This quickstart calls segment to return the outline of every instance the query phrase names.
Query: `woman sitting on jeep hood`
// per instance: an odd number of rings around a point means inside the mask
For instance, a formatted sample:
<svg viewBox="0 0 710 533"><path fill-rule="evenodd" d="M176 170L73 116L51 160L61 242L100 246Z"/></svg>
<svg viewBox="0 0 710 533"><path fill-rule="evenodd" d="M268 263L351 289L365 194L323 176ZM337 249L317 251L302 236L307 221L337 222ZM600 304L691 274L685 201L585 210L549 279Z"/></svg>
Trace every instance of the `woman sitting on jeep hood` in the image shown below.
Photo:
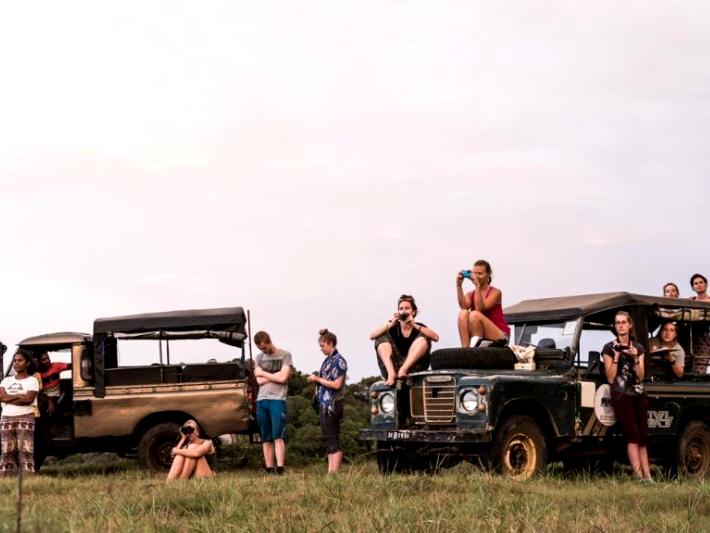
<svg viewBox="0 0 710 533"><path fill-rule="evenodd" d="M491 286L492 278L491 264L482 259L475 262L472 270L459 272L456 279L457 297L460 310L458 316L458 329L462 348L470 347L472 337L508 343L510 336L510 329L504 317L502 306L502 292L498 289ZM470 278L475 287L474 291L464 294L462 286L464 278Z"/></svg>
<svg viewBox="0 0 710 533"><path fill-rule="evenodd" d="M381 373L388 385L393 386L396 379L402 379L406 377L410 370L416 372L426 370L430 364L429 355L432 340L436 343L439 339L438 334L432 329L421 323L414 320L418 311L414 297L403 293L398 300L398 308L391 318L382 326L377 327L370 335L370 339L375 341L375 348Z"/></svg>
<svg viewBox="0 0 710 533"><path fill-rule="evenodd" d="M168 475L167 480L198 478L215 476L216 453L212 441L201 436L199 427L195 420L188 420L180 429L179 433L181 438L177 446L170 451L174 459Z"/></svg>

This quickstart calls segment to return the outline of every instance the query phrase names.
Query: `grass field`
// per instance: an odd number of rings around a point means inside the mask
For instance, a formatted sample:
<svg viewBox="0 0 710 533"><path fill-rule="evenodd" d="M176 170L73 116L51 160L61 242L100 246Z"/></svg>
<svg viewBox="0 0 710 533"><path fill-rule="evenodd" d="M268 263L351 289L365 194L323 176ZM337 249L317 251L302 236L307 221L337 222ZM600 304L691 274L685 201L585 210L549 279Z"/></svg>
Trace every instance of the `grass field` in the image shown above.
<svg viewBox="0 0 710 533"><path fill-rule="evenodd" d="M25 481L24 492L23 531L200 531L458 531L710 531L710 483L670 480L648 485L631 480L627 475L566 477L554 470L529 482L517 482L484 473L466 463L434 475L406 475L380 476L372 460L346 465L340 475L326 476L322 465L291 468L285 476L266 476L255 468L223 472L214 480L198 480L166 484L162 477L149 476L137 470L132 460L93 459L88 464L79 459L46 467L42 475ZM0 531L15 531L16 482L9 480L0 481Z"/></svg>

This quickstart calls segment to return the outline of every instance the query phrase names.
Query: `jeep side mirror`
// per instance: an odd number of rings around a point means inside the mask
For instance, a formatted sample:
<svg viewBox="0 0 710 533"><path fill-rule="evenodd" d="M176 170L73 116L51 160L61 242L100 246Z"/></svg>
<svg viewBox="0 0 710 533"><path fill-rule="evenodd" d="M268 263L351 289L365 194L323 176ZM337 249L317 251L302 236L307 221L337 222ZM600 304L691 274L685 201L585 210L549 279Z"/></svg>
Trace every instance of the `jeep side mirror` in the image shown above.
<svg viewBox="0 0 710 533"><path fill-rule="evenodd" d="M85 352L81 355L80 366L80 375L83 380L89 382L93 381L93 364L89 353Z"/></svg>

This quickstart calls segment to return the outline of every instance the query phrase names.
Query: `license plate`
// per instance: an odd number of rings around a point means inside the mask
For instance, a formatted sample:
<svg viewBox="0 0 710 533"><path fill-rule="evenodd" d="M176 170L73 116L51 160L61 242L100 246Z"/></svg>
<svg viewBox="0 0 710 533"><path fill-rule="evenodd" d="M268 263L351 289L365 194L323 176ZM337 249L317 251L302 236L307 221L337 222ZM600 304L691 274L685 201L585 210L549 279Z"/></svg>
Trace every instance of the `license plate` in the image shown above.
<svg viewBox="0 0 710 533"><path fill-rule="evenodd" d="M410 432L408 431L388 431L387 434L387 439L392 440L409 440L410 436Z"/></svg>

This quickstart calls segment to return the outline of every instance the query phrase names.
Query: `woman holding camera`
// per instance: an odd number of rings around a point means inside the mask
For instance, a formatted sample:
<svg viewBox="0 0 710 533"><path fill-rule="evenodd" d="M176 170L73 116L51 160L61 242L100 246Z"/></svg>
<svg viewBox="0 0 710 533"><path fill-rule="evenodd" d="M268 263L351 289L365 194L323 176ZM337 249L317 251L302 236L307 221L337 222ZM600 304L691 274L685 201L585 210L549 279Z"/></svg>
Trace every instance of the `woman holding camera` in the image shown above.
<svg viewBox="0 0 710 533"><path fill-rule="evenodd" d="M215 477L216 457L216 452L212 441L201 436L199 427L195 420L187 420L180 429L180 442L170 451L174 459L166 480L211 477Z"/></svg>
<svg viewBox="0 0 710 533"><path fill-rule="evenodd" d="M410 370L415 372L427 369L430 363L429 354L432 342L437 342L440 338L435 331L423 324L414 320L418 311L413 295L402 294L398 300L397 310L389 320L383 325L378 327L371 333L370 338L375 341L375 347L378 358L378 363L381 373L389 386L393 386L397 378L402 379L407 377Z"/></svg>
<svg viewBox="0 0 710 533"><path fill-rule="evenodd" d="M323 328L319 333L318 341L321 351L326 357L318 374L314 373L308 376L308 382L317 383L316 398L318 407L321 431L328 462L328 473L336 473L340 468L342 461L343 454L340 443L340 424L343 416L344 402L344 388L347 370L347 363L336 347L337 343L337 335Z"/></svg>
<svg viewBox="0 0 710 533"><path fill-rule="evenodd" d="M491 285L492 279L492 270L489 262L481 259L475 262L472 271L460 271L456 277L457 298L460 310L458 317L458 329L462 348L470 347L472 336L493 341L501 341L508 342L510 335L510 329L504 317L502 306L502 292ZM475 287L474 291L464 293L462 285L465 278L470 279Z"/></svg>
<svg viewBox="0 0 710 533"><path fill-rule="evenodd" d="M645 372L644 347L632 337L633 322L628 312L621 311L616 313L614 325L617 336L615 340L608 343L602 348L606 377L611 386L612 406L627 442L627 454L635 476L639 479L652 481L646 445L648 409L648 400L642 385Z"/></svg>

